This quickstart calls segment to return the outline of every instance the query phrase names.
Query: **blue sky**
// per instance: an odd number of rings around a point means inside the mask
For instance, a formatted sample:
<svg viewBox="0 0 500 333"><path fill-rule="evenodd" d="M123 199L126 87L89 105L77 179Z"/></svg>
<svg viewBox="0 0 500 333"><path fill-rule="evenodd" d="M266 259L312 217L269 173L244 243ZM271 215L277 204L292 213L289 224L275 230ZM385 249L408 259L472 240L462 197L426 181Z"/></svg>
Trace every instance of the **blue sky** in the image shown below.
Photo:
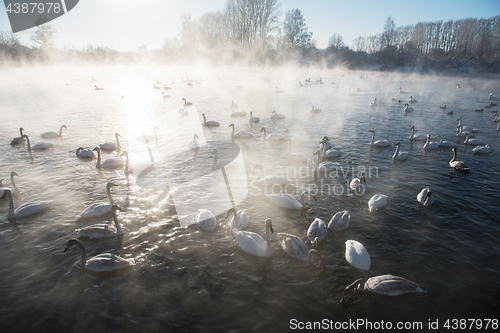
<svg viewBox="0 0 500 333"><path fill-rule="evenodd" d="M180 28L180 18L182 13L191 13L193 20L210 11L222 10L227 0L80 0L79 4L71 11L50 23L57 30L56 47L73 46L80 48L90 44L96 46L107 45L121 51L136 50L138 46L145 44L151 49L160 48L166 38L177 36ZM348 45L358 36L367 36L382 32L384 23L389 15L393 18L396 26L443 20L444 21L468 18L489 18L500 14L500 0L422 0L418 1L372 0L347 1L343 0L281 0L281 22L287 10L298 7L302 12L308 27L320 48L326 47L330 36L335 33L340 34ZM0 31L11 31L5 9L3 7L0 11ZM30 44L29 37L36 29L31 29L18 34L24 44Z"/></svg>

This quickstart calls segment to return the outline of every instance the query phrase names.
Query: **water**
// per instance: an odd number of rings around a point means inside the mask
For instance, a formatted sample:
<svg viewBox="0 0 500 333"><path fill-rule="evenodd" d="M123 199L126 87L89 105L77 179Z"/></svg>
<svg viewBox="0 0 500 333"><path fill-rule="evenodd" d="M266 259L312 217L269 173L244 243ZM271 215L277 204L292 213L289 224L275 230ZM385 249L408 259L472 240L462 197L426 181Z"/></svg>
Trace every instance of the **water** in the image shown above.
<svg viewBox="0 0 500 333"><path fill-rule="evenodd" d="M345 72L310 69L209 69L201 67L114 66L82 67L1 68L0 175L8 187L10 171L17 171L16 183L22 191L13 198L16 206L26 202L52 200L50 207L37 215L15 220L7 219L8 201L0 202L1 295L0 322L1 331L95 331L192 331L249 330L279 331L290 328L290 319L305 321L364 319L375 321L421 321L426 328L429 320L453 318L498 318L500 281L498 202L500 195L498 180L499 147L491 110L477 113L472 110L485 106L488 94L500 95L496 77L454 78L432 76ZM271 218L275 232L291 233L306 240L307 227L317 216L327 221L338 211L349 210L352 224L345 231L328 235L318 248L328 265L322 274L313 276L314 270L306 263L291 258L278 246L276 234L272 235L273 258L257 258L240 250L225 226L229 220L221 213L215 233L201 232L196 225L181 227L173 202L159 168L154 175L159 189L139 187L134 178L151 163L147 146L135 139L142 134L152 135L154 125L160 127L158 143L149 145L153 159L164 166L179 165L181 160L171 159L194 136L193 129L203 121L201 112L222 124L198 134L204 142L230 142L230 123L255 135L254 139L238 141L246 170L248 195L237 207L248 211L251 223L247 229L263 235L265 218ZM109 216L89 221L77 221L75 216L95 201L106 201L105 184L114 181L113 197L125 211L117 214L126 230L122 240L82 240L90 256L108 251L135 260L135 268L100 275L78 268L79 252L75 247L63 254L67 241L76 235L74 228L109 220ZM458 158L471 166L471 174L453 173L447 165L453 154L448 148L425 152L420 142L410 146L408 138L412 124L419 134L431 133L453 141L458 116L467 125L478 128L477 136L490 144L494 152L485 156L472 155L471 147L458 146ZM427 293L390 297L367 295L353 298L347 306L341 304L343 289L357 278L391 273L417 282ZM317 201L307 199L308 210L300 212L276 208L266 199L264 190L254 182L259 173L253 167L260 162L268 171L291 179L287 192L298 198L302 189L317 191ZM115 132L122 134L122 145L129 153L135 176L125 177L122 170L96 170L95 162L76 158L76 147L93 147L106 141L113 141ZM322 136L327 134L342 156L333 160L342 166L338 177L313 177L314 153ZM68 128L53 149L29 155L24 146L12 147L10 143L22 125L34 144L41 141L40 133L57 130L64 123ZM344 257L344 242L351 238L364 244L373 261L367 275L349 266ZM312 160L306 167L289 163L283 158L287 145L264 143L260 131L264 125L269 133L283 134L289 128L293 152L302 153ZM407 162L392 163L393 147L369 149L370 129L376 130L376 138L401 142L401 150L410 152ZM348 191L348 182L362 169L368 172L366 193L361 198ZM223 190L211 196L200 180L189 194L192 199L223 200L227 195ZM261 118L259 124L251 127L247 117L229 118L232 99L240 108ZM367 201L376 193L388 194L388 205L380 211L368 213ZM433 188L435 204L425 209L417 203L416 196L424 186ZM400 86L417 100L412 113L404 115L402 104L391 100L409 97L398 93ZM173 88L165 100L152 85L157 78ZM298 87L295 77L323 78L324 83ZM182 97L194 103L188 118L179 115ZM188 86L180 80L184 77L201 78L202 83ZM285 120L270 121L272 110L287 115ZM209 168L214 157L199 157ZM378 105L374 110L367 105L376 96ZM309 112L313 105L323 112L313 116ZM93 91L94 84L106 88L102 91ZM276 85L286 93L276 95ZM103 159L117 155L103 153ZM438 108L446 103L446 112Z"/></svg>

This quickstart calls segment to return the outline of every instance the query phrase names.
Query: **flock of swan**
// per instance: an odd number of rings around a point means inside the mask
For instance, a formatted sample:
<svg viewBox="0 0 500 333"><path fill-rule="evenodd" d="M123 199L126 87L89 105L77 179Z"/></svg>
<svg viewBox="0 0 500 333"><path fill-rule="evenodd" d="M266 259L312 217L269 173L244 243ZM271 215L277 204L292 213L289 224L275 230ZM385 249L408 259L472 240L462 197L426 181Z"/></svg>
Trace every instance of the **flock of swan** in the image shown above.
<svg viewBox="0 0 500 333"><path fill-rule="evenodd" d="M277 233L279 244L286 253L296 259L312 263L316 270L314 274L320 274L325 268L325 263L318 249L320 244L330 232L339 232L349 227L350 215L348 211L342 211L334 214L329 223L317 218L307 228L307 237L312 247L311 249L297 236L285 233ZM241 250L259 257L271 257L273 253L270 237L274 231L271 219L267 217L264 222L264 237L256 233L244 230L249 225L250 217L247 211L233 208L227 212L226 219L232 217L228 224L229 229ZM109 214L113 217L114 226L104 223L91 224L75 231L78 236L89 239L123 236L124 232L117 217L117 211L123 211L112 198L111 189L115 184L107 182L106 189L109 203L101 202L94 203L78 214L75 218L91 220ZM423 292L419 285L404 278L389 274L369 278L366 282L360 278L345 288L342 302L346 302L353 290L374 292L393 296L411 292ZM75 151L78 158L95 158L94 151L97 155L96 168L124 168L126 176L130 174L127 151L121 152L120 140L121 134L115 133L115 141L103 143L93 149L80 147ZM109 271L135 265L133 260L106 253L87 258L86 248L80 240L73 238L68 241L65 252L75 245L81 250L80 266L96 272ZM40 212L49 205L51 201L25 203L15 209L13 197L19 190L14 183L14 177L18 174L12 171L11 178L12 188L6 188L0 179L0 198L8 197L9 203L8 218L20 218ZM470 168L462 161L457 160L457 143L445 141L438 135L433 138L441 141L431 141L431 134L415 134L415 127L411 126L411 133L408 138L410 142L425 141L422 149L452 148L453 157L448 165L456 171L469 172ZM322 137L319 143L319 149L313 154L318 156L315 168L315 174L326 173L339 167L339 164L329 160L340 156L343 152L335 149L327 136ZM361 243L355 240L346 240L345 245L345 259L353 267L361 271L370 271L371 260L367 250ZM286 209L301 210L307 207L306 198L316 199L315 195L304 191L298 200L289 194L272 194L267 197L272 204ZM477 131L473 128L464 126L459 117L456 135L456 139L464 139L463 145L475 145L474 153L491 153L491 147L480 140L473 137ZM288 161L305 162L309 160L305 155L290 152L292 142L286 129L286 136L274 133L267 133L266 128L262 126L263 140L275 143L286 142L288 146L283 158ZM400 151L400 141L393 144L386 140L375 140L375 130L369 130L372 136L369 146L382 148L396 146L392 159L396 162L407 160L409 153ZM28 136L21 126L20 135L11 141L12 145L26 144L30 154L35 150L44 150L54 146L54 142L39 142L32 145ZM217 226L217 218L208 209L199 209L196 219L198 226L205 231L213 231ZM386 206L388 196L383 194L374 194L368 202L368 211L373 212ZM429 206L435 202L430 188L424 188L417 196L417 201L424 206ZM283 177L266 176L258 180L263 186L288 184L289 180ZM361 173L358 178L353 178L350 183L350 188L357 193L363 193L367 175ZM246 131L236 131L234 123L231 123L232 130L231 139L251 139L255 135ZM63 129L67 129L66 125L62 125L58 132L47 132L40 135L42 139L62 139ZM154 127L154 136L144 136L137 139L146 143L158 140L157 132L160 128ZM203 121L202 125L206 127L217 127L221 123L208 119L202 113ZM103 160L101 151L117 151L120 156ZM188 149L199 149L198 135L194 133L193 140L188 142ZM182 98L184 109L179 109L181 116L187 114L192 103ZM272 111L271 120L285 119L285 116ZM410 96L404 111L410 112L409 105L418 102ZM259 118L250 113L249 123L254 124L259 123ZM244 117L246 112L232 112L231 117ZM214 150L214 169L218 168L216 150ZM313 114L322 112L313 106L311 112ZM238 106L232 101L230 109L234 111ZM368 106L376 107L376 97ZM276 87L276 94L285 93ZM491 93L488 100L496 100ZM400 94L407 94L400 87ZM263 168L258 163L255 168ZM126 156L126 162L120 157ZM96 86L96 90L103 89Z"/></svg>

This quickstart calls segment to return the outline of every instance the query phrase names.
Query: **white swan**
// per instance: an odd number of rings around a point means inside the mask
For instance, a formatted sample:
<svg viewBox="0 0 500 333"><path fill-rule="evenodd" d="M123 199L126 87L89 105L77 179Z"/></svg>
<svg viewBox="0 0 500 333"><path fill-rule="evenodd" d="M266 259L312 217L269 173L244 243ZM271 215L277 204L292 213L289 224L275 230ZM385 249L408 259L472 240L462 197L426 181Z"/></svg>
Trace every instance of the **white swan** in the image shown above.
<svg viewBox="0 0 500 333"><path fill-rule="evenodd" d="M322 139L319 145L319 148L323 148L323 144L325 141L326 145L326 150L333 148L333 145L331 143L329 138L325 135ZM288 129L286 130L287 134L287 139L288 137Z"/></svg>
<svg viewBox="0 0 500 333"><path fill-rule="evenodd" d="M95 203L89 206L77 215L77 219L87 218L91 218L103 215L108 213L112 211L112 206L117 204L112 198L110 190L112 186L117 186L113 183L109 181L106 185L106 191L109 202L109 204L102 202Z"/></svg>
<svg viewBox="0 0 500 333"><path fill-rule="evenodd" d="M193 140L189 141L187 145L189 149L194 149L199 148L199 145L197 141L195 140L200 138L197 136L199 135L195 134L194 133Z"/></svg>
<svg viewBox="0 0 500 333"><path fill-rule="evenodd" d="M80 147L76 150L76 154L78 157L85 158L93 158L95 157L94 153L91 149L87 148Z"/></svg>
<svg viewBox="0 0 500 333"><path fill-rule="evenodd" d="M373 98L375 99L369 103L369 106L372 107L376 107L376 102L377 98Z"/></svg>
<svg viewBox="0 0 500 333"><path fill-rule="evenodd" d="M185 116L189 115L189 112L182 108L178 110L180 111L178 112L182 115L180 116Z"/></svg>
<svg viewBox="0 0 500 333"><path fill-rule="evenodd" d="M399 151L400 147L400 143L399 141L395 143L396 149L392 157L393 160L406 160L408 157L408 152L401 152Z"/></svg>
<svg viewBox="0 0 500 333"><path fill-rule="evenodd" d="M399 89L399 93L402 94L408 94L408 92L402 90L401 86Z"/></svg>
<svg viewBox="0 0 500 333"><path fill-rule="evenodd" d="M457 170L457 171L470 172L470 168L462 161L457 161L456 158L457 154L456 151L456 147L453 147L452 150L454 155L453 156L452 161L451 159L449 163L450 167L451 167Z"/></svg>
<svg viewBox="0 0 500 333"><path fill-rule="evenodd" d="M260 132L264 132L264 141L270 141L275 143L280 142L285 140L285 137L281 136L283 135L275 134L271 134L267 135L265 126L264 128L263 126Z"/></svg>
<svg viewBox="0 0 500 333"><path fill-rule="evenodd" d="M276 176L264 176L258 180L259 183L265 186L281 185L285 185L289 183L290 182L287 178ZM261 164L257 163L254 167L254 169L255 169L259 168L262 175L264 175L264 170Z"/></svg>
<svg viewBox="0 0 500 333"><path fill-rule="evenodd" d="M345 258L351 266L358 269L368 271L371 266L371 259L366 249L360 242L353 240L347 240L345 243Z"/></svg>
<svg viewBox="0 0 500 333"><path fill-rule="evenodd" d="M457 118L458 123L459 122L457 126L457 130L460 126L461 127L461 131L465 131L473 133L477 132L476 131L476 129L471 127L472 126L467 126L462 124L462 122L461 118Z"/></svg>
<svg viewBox="0 0 500 333"><path fill-rule="evenodd" d="M277 86L276 87L276 93L284 93L284 91L283 90L279 90Z"/></svg>
<svg viewBox="0 0 500 333"><path fill-rule="evenodd" d="M281 246L286 253L292 257L307 262L314 263L316 257L319 262L319 266L320 270L314 274L316 275L323 271L325 267L324 261L322 257L316 249L309 250L305 244L301 239L296 236L290 234L282 233L277 233L278 239Z"/></svg>
<svg viewBox="0 0 500 333"><path fill-rule="evenodd" d="M102 144L99 145L100 149L105 150L110 150L108 151L116 150L120 151L121 148L120 143L118 137L122 137L121 136L119 133L115 133L115 136L116 142L106 142Z"/></svg>
<svg viewBox="0 0 500 333"><path fill-rule="evenodd" d="M31 215L39 212L47 207L52 201L35 202L22 204L22 205L15 209L14 208L13 195L11 190L7 188L0 188L0 198L2 199L8 196L9 198L9 205L8 218L19 218Z"/></svg>
<svg viewBox="0 0 500 333"><path fill-rule="evenodd" d="M138 137L137 136L137 141L148 144L149 143L154 141L156 144L158 141L157 130L161 130L156 126L154 128L154 135L149 135L145 134Z"/></svg>
<svg viewBox="0 0 500 333"><path fill-rule="evenodd" d="M231 109L235 109L238 108L238 105L234 103L234 100L232 100L231 107Z"/></svg>
<svg viewBox="0 0 500 333"><path fill-rule="evenodd" d="M318 248L319 242L320 242L325 239L328 233L328 229L326 224L325 223L322 219L316 218L310 225L307 231L307 236L311 243L313 247Z"/></svg>
<svg viewBox="0 0 500 333"><path fill-rule="evenodd" d="M484 142L482 140L475 138L469 138L470 135L467 133L464 134L464 140L465 138L464 144L475 145L484 145Z"/></svg>
<svg viewBox="0 0 500 333"><path fill-rule="evenodd" d="M161 89L161 87L156 85L157 84L153 84L153 89Z"/></svg>
<svg viewBox="0 0 500 333"><path fill-rule="evenodd" d="M418 101L412 98L414 97L410 96L409 99L408 103L412 104L410 103L415 103Z"/></svg>
<svg viewBox="0 0 500 333"><path fill-rule="evenodd" d="M163 98L171 98L171 95L165 94L166 93L162 91L161 93Z"/></svg>
<svg viewBox="0 0 500 333"><path fill-rule="evenodd" d="M273 120L284 119L285 119L285 115L276 113L276 111L272 111L271 119Z"/></svg>
<svg viewBox="0 0 500 333"><path fill-rule="evenodd" d="M327 143L330 143L329 139L325 136L320 144L321 158L323 159L330 158L334 158L340 156L342 152L338 150L332 148L327 151Z"/></svg>
<svg viewBox="0 0 500 333"><path fill-rule="evenodd" d="M271 247L269 231L274 232L271 219L267 218L265 221L265 239L259 235L253 232L246 231L242 231L237 229L233 229L233 235L240 248L244 251L253 255L261 257L271 257L273 253L272 247Z"/></svg>
<svg viewBox="0 0 500 333"><path fill-rule="evenodd" d="M410 112L414 111L414 109L410 107L408 103L405 103L404 106L405 106L403 111L407 113Z"/></svg>
<svg viewBox="0 0 500 333"><path fill-rule="evenodd" d="M111 226L105 223L98 224L94 224L80 229L75 229L75 230L79 236L88 238L92 239L93 238L103 238L114 237L119 236L123 234L123 230L118 220L116 213L117 210L124 211L117 205L113 205L111 211L115 226Z"/></svg>
<svg viewBox="0 0 500 333"><path fill-rule="evenodd" d="M23 138L23 133L24 129L22 127L18 130L20 130L20 137L15 137L17 138L12 139L11 144L12 145L24 144L26 141L24 137Z"/></svg>
<svg viewBox="0 0 500 333"><path fill-rule="evenodd" d="M457 128L457 130L456 137L460 137L465 135L466 134L467 134L469 138L475 138L476 134L473 132L469 130L464 130L464 127L461 125L460 124Z"/></svg>
<svg viewBox="0 0 500 333"><path fill-rule="evenodd" d="M253 137L253 134L249 132L245 131L241 131L235 132L235 127L234 123L232 123L228 126L231 127L232 127L232 132L231 136L232 138L243 139L248 139Z"/></svg>
<svg viewBox="0 0 500 333"><path fill-rule="evenodd" d="M55 138L62 138L62 131L63 129L67 129L66 125L62 125L60 128L59 133L55 132L47 132L43 133L40 135L41 137L46 139Z"/></svg>
<svg viewBox="0 0 500 333"><path fill-rule="evenodd" d="M438 143L440 147L456 147L457 145L458 144L448 141L443 141L443 139L438 135L434 138L437 139L439 138L441 140Z"/></svg>
<svg viewBox="0 0 500 333"><path fill-rule="evenodd" d="M315 108L313 105L312 108L310 112L312 113L310 114L318 114L322 112L322 110L320 109L315 109Z"/></svg>
<svg viewBox="0 0 500 333"><path fill-rule="evenodd" d="M70 239L64 251L65 252L74 245L78 246L81 251L81 256L80 260L78 264L88 270L96 272L100 272L111 271L128 267L136 265L132 260L122 258L113 254L107 253L103 253L87 259L87 254L85 246L77 239Z"/></svg>
<svg viewBox="0 0 500 333"><path fill-rule="evenodd" d="M238 211L237 212L235 208L231 208L228 212L226 218L230 216L229 215L233 214L233 216L231 220L228 224L230 230L236 229L241 230L245 229L248 226L249 222L249 218L246 211L244 210Z"/></svg>
<svg viewBox="0 0 500 333"><path fill-rule="evenodd" d="M427 138L427 136L423 134L416 135L414 134L415 126L411 126L411 134L409 138L410 141L425 141Z"/></svg>
<svg viewBox="0 0 500 333"><path fill-rule="evenodd" d="M210 121L206 121L206 118L204 113L202 113L203 119L204 119L203 126L208 127L214 127L219 126L219 122L211 120Z"/></svg>
<svg viewBox="0 0 500 333"><path fill-rule="evenodd" d="M365 283L363 278L358 279L344 289L342 303L346 303L353 289L359 292L373 292L379 294L391 296L396 296L408 293L421 293L425 291L417 284L411 281L401 277L389 274L387 275L376 276L369 278Z"/></svg>
<svg viewBox="0 0 500 333"><path fill-rule="evenodd" d="M255 123L259 122L259 117L255 117L253 116L253 112L251 111L249 115L250 117L249 122L251 123Z"/></svg>
<svg viewBox="0 0 500 333"><path fill-rule="evenodd" d="M31 146L29 138L25 133L23 136L26 140L27 144L27 149L30 153L33 150L45 150L51 148L55 146L55 144L51 142L41 142L34 144L36 145Z"/></svg>
<svg viewBox="0 0 500 333"><path fill-rule="evenodd" d="M231 113L231 117L242 117L246 116L247 113L245 111L241 112L237 111L239 112L235 112Z"/></svg>
<svg viewBox="0 0 500 333"><path fill-rule="evenodd" d="M431 150L436 149L439 147L439 143L435 142L430 142L430 134L427 134L427 138L426 142L422 148L427 150Z"/></svg>
<svg viewBox="0 0 500 333"><path fill-rule="evenodd" d="M212 212L206 209L200 209L197 215L196 220L197 223L200 228L205 231L214 231L216 227L216 219Z"/></svg>
<svg viewBox="0 0 500 333"><path fill-rule="evenodd" d="M291 209L298 210L307 208L305 201L306 194L314 198L314 200L317 200L315 196L311 194L307 191L302 193L300 198L300 202L288 194L272 194L268 196L269 200L275 205L281 207Z"/></svg>
<svg viewBox="0 0 500 333"><path fill-rule="evenodd" d="M332 231L341 231L345 229L349 226L350 216L349 212L347 211L340 211L342 212L337 212L332 218L328 224L328 229Z"/></svg>
<svg viewBox="0 0 500 333"><path fill-rule="evenodd" d="M380 194L376 194L372 196L368 203L369 211L372 212L373 210L377 210L387 205L387 196L385 195Z"/></svg>
<svg viewBox="0 0 500 333"><path fill-rule="evenodd" d="M181 98L183 99L180 101L184 101L184 106L190 106L194 104L191 102L187 102L185 98Z"/></svg>
<svg viewBox="0 0 500 333"><path fill-rule="evenodd" d="M104 88L100 87L99 88L96 84L95 86L95 90L97 91L104 90Z"/></svg>
<svg viewBox="0 0 500 333"><path fill-rule="evenodd" d="M132 169L129 162L129 155L127 151L123 151L121 155L119 156L125 156L125 165L124 174L127 176L134 173Z"/></svg>
<svg viewBox="0 0 500 333"><path fill-rule="evenodd" d="M173 88L166 86L164 83L163 88L163 90L170 90Z"/></svg>
<svg viewBox="0 0 500 333"><path fill-rule="evenodd" d="M488 100L497 100L499 99L494 96L493 95L491 92L488 97Z"/></svg>
<svg viewBox="0 0 500 333"><path fill-rule="evenodd" d="M321 155L318 150L312 155L318 155L317 162L315 167L314 172L319 174L321 172L326 174L330 172L331 171L336 170L338 169L340 164L339 163L329 162L321 162Z"/></svg>
<svg viewBox="0 0 500 333"><path fill-rule="evenodd" d="M382 140L374 141L375 139L375 132L376 131L372 130L367 131L372 133L372 138L370 144L370 145L378 147L387 147L391 145L391 143L386 140Z"/></svg>
<svg viewBox="0 0 500 333"><path fill-rule="evenodd" d="M92 150L97 151L97 152L98 157L97 158L96 168L111 168L120 167L124 166L125 162L122 158L119 157L115 158L111 158L107 159L102 162L101 161L101 149L98 147L96 147Z"/></svg>
<svg viewBox="0 0 500 333"><path fill-rule="evenodd" d="M12 187L11 192L12 190L12 194L16 194L20 192L19 188L16 185L14 181L14 176L19 176L15 171L11 172L10 177Z"/></svg>
<svg viewBox="0 0 500 333"><path fill-rule="evenodd" d="M432 194L433 194L430 188L424 188L417 196L417 201L423 205L424 206L429 206L433 204L434 202L434 198Z"/></svg>
<svg viewBox="0 0 500 333"><path fill-rule="evenodd" d="M491 152L492 150L490 145L488 144L487 144L483 146L476 146L476 147L472 149L474 155L475 154L487 154Z"/></svg>
<svg viewBox="0 0 500 333"><path fill-rule="evenodd" d="M365 187L363 183L363 182L367 182L366 181L365 175L366 176L365 172L361 172L360 177L361 178L353 178L350 183L350 189L356 192L356 194L364 194L365 192Z"/></svg>
<svg viewBox="0 0 500 333"><path fill-rule="evenodd" d="M299 153L290 153L290 151L292 143L291 139L288 139L284 141L288 141L289 144L285 153L285 156L284 156L286 160L296 162L307 162L308 160L309 159L305 156Z"/></svg>

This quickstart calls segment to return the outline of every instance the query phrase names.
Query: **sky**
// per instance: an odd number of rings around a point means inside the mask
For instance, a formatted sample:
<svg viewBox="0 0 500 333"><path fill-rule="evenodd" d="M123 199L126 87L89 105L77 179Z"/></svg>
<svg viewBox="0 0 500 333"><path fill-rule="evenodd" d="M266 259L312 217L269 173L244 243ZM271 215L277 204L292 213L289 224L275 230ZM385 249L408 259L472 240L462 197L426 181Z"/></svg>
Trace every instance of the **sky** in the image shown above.
<svg viewBox="0 0 500 333"><path fill-rule="evenodd" d="M76 7L62 16L50 22L57 32L55 42L56 48L71 47L82 48L90 44L94 46L108 46L120 51L135 51L140 45L146 45L149 50L161 48L165 39L178 36L180 29L180 18L183 13L189 13L194 20L208 12L222 10L228 0L80 0ZM307 27L312 34L318 48L326 48L331 35L336 33L342 36L345 44L350 45L357 36L367 37L382 32L384 24L388 16L392 17L396 27L424 22L444 21L468 18L489 18L500 14L500 0L422 0L416 1L396 0L359 0L355 1L337 0L279 0L281 4L280 9L280 23L284 20L285 13L292 8L299 8L304 16ZM11 31L9 21L4 6L0 10L0 31ZM16 34L25 45L32 45L29 37L37 29L33 28Z"/></svg>

